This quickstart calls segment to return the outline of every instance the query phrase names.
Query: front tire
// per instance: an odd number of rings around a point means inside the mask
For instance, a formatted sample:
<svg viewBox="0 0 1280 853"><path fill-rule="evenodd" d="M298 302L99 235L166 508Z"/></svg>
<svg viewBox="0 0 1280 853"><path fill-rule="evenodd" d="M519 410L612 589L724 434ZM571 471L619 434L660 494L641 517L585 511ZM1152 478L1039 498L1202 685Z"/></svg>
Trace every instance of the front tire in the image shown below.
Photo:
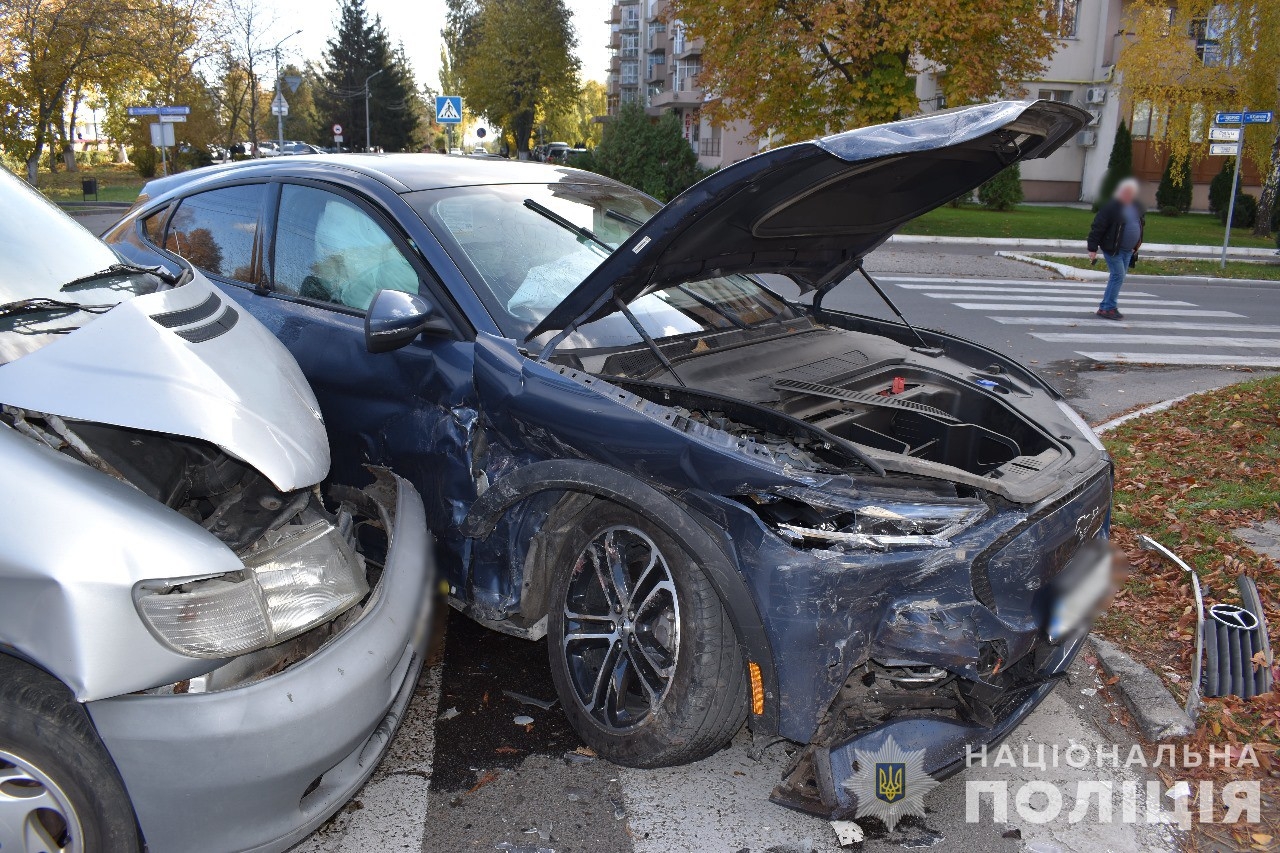
<svg viewBox="0 0 1280 853"><path fill-rule="evenodd" d="M625 766L653 768L699 760L721 748L741 726L748 712L745 662L729 617L712 585L685 548L648 519L620 505L600 500L592 502L554 552L548 626L548 647L553 680L568 718L584 741L606 759Z"/></svg>
<svg viewBox="0 0 1280 853"><path fill-rule="evenodd" d="M137 853L141 845L133 810L116 769L91 724L86 713L63 684L41 670L0 653L0 851L12 853Z"/></svg>

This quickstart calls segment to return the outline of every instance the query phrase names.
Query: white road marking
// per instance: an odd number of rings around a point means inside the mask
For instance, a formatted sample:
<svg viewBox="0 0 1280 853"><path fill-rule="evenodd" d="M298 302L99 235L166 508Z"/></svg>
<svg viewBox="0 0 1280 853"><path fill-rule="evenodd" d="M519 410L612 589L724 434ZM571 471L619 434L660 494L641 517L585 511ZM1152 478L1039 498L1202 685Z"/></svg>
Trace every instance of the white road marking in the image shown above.
<svg viewBox="0 0 1280 853"><path fill-rule="evenodd" d="M1089 284L1076 284L1052 281L1032 286L998 285L987 286L981 285L925 284L906 284L898 285L901 289L912 290L937 291L989 292L1009 292L1026 293L1031 290L1038 293L1058 291L1099 293L1105 290L1105 286ZM1128 290L1123 295L1132 295Z"/></svg>
<svg viewBox="0 0 1280 853"><path fill-rule="evenodd" d="M1124 314L1156 316L1221 317L1243 318L1244 316L1233 312L1206 310L1195 308L1191 310L1176 308L1126 307L1122 310ZM958 307L972 310L995 311L1023 311L1066 312L1071 309L1072 305L1041 305L982 303L964 302L966 303L953 303ZM1090 303L1096 308L1097 303Z"/></svg>
<svg viewBox="0 0 1280 853"><path fill-rule="evenodd" d="M1237 338L1226 336L1183 336L1134 334L1046 333L1031 332L1031 336L1050 342L1112 344L1153 344L1164 345L1175 342L1179 345L1188 346L1238 347L1243 348L1280 348L1280 339L1258 338Z"/></svg>
<svg viewBox="0 0 1280 853"><path fill-rule="evenodd" d="M1280 358L1252 357L1244 355L1169 353L1099 352L1078 352L1077 354L1096 361L1123 363L1201 366L1206 365L1224 366L1228 365L1273 368L1280 368Z"/></svg>
<svg viewBox="0 0 1280 853"><path fill-rule="evenodd" d="M1143 321L1139 323L1131 323L1123 321L1103 321L1096 318L1040 317L991 317L995 321L1002 324L1017 325L1100 328L1181 330L1190 331L1228 331L1263 334L1280 333L1280 326L1266 325L1192 323L1173 321Z"/></svg>
<svg viewBox="0 0 1280 853"><path fill-rule="evenodd" d="M1030 293L1025 289L1009 288L926 288L923 292L928 295L949 298L963 298L967 296L994 297L1006 295L1033 296L1037 297L1052 296L1071 296L1098 299L1104 291L1098 290L1076 290L1060 288L1042 288ZM1124 298L1158 298L1157 294L1145 292L1124 293Z"/></svg>
<svg viewBox="0 0 1280 853"><path fill-rule="evenodd" d="M876 280L882 282L890 282L895 284L906 283L946 284L1005 285L1046 286L1075 285L1083 286L1090 283L1084 282L1077 282L1061 279L1014 279L980 278L924 277L902 277L876 276ZM1102 286L1100 281L1096 286Z"/></svg>
<svg viewBox="0 0 1280 853"><path fill-rule="evenodd" d="M929 292L923 295L933 298L953 300L958 299L999 300L1014 302L1040 302L1047 303L1098 304L1100 295L1080 294L1046 295L1017 295L1001 293L982 293L970 292L962 294ZM1162 299L1153 295L1137 298L1137 303L1143 305L1192 306L1196 303ZM1137 297L1134 293L1129 297Z"/></svg>

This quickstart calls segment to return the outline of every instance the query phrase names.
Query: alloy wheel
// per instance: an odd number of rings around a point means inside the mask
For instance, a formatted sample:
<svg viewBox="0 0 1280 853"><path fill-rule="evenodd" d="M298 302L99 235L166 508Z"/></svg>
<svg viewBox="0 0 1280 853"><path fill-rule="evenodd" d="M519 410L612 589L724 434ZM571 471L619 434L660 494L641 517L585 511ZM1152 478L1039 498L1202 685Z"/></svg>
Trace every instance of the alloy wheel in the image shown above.
<svg viewBox="0 0 1280 853"><path fill-rule="evenodd" d="M678 597L672 573L661 551L646 534L632 526L610 526L596 535L577 557L563 603L565 628L562 648L576 697L582 708L602 726L618 732L637 727L657 711L669 691L676 668L680 644L680 617Z"/></svg>
<svg viewBox="0 0 1280 853"><path fill-rule="evenodd" d="M57 783L37 766L10 752L0 749L0 851L7 853L84 853L79 819L67 795Z"/></svg>

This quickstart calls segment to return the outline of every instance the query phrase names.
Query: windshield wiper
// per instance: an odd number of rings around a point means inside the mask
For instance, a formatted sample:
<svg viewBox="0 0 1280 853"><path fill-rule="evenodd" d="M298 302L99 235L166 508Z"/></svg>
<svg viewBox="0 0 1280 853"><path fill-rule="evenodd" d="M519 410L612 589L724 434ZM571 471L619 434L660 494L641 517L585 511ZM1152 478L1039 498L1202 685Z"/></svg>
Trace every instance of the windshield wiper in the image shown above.
<svg viewBox="0 0 1280 853"><path fill-rule="evenodd" d="M605 209L605 216L632 226L638 228L642 226L644 222L634 217L614 209Z"/></svg>
<svg viewBox="0 0 1280 853"><path fill-rule="evenodd" d="M82 311L97 314L104 313L114 307L114 305L91 305L42 297L36 297L0 304L0 317L6 317L52 310Z"/></svg>
<svg viewBox="0 0 1280 853"><path fill-rule="evenodd" d="M577 225L570 220L530 198L526 198L523 203L525 207L541 215L565 229L581 238L594 243L605 249L608 253L612 253L615 249L592 231L582 226Z"/></svg>
<svg viewBox="0 0 1280 853"><path fill-rule="evenodd" d="M70 280L59 287L60 291L66 291L74 287L94 282L101 279L130 274L148 274L156 276L167 284L173 284L177 282L178 278L159 265L147 267L128 263L116 263L104 269Z"/></svg>

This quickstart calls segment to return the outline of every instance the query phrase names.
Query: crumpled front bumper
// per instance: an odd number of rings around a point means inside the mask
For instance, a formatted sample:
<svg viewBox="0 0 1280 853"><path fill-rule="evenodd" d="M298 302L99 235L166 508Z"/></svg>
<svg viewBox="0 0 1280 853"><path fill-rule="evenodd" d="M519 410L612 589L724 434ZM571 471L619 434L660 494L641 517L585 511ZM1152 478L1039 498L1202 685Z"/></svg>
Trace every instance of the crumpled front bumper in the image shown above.
<svg viewBox="0 0 1280 853"><path fill-rule="evenodd" d="M922 753L923 770L936 780L942 780L964 769L969 751L980 753L1004 740L1053 690L1083 644L1087 633L1082 632L1052 651L1033 680L1021 686L1012 687L1004 715L987 725L943 715L907 716L890 720L833 745L812 743L802 755L801 762L773 792L770 798L778 804L834 819L853 817L859 805L857 786L851 783L857 769L858 752L873 754L883 749L891 737L900 751Z"/></svg>
<svg viewBox="0 0 1280 853"><path fill-rule="evenodd" d="M120 771L150 851L283 851L307 835L345 803L372 773L389 744L415 688L422 663L436 565L421 499L412 486L394 477L395 523L381 580L361 617L313 654L279 673L245 685L209 693L172 695L133 694L87 703L86 709Z"/></svg>

